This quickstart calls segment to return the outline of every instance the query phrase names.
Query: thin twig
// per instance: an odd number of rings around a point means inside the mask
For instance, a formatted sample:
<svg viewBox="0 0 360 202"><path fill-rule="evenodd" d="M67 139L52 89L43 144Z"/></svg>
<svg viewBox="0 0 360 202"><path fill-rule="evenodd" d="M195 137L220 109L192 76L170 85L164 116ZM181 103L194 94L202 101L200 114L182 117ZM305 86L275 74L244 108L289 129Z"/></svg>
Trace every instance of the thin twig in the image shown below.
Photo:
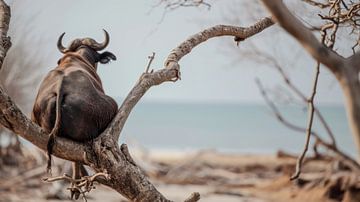
<svg viewBox="0 0 360 202"><path fill-rule="evenodd" d="M203 0L160 0L159 4L157 5L164 4L166 10L173 10L177 9L181 7L195 7L204 6L208 8L209 9L211 8L211 4L208 3Z"/></svg>
<svg viewBox="0 0 360 202"><path fill-rule="evenodd" d="M284 70L282 66L274 56L258 49L253 43L251 46L251 50L246 50L246 52L242 53L242 55L246 55L247 58L251 57L252 60L259 63L269 65L269 64L273 66L279 73L283 79L284 83L306 104L308 103L308 100L304 93L295 85L287 74ZM326 121L319 109L314 105L315 114L319 119L320 122L329 136L331 140L333 145L336 147L336 140L334 135L329 125Z"/></svg>
<svg viewBox="0 0 360 202"><path fill-rule="evenodd" d="M322 8L327 8L331 6L330 3L325 3L319 2L312 0L301 0L313 6L314 6L324 9Z"/></svg>
<svg viewBox="0 0 360 202"><path fill-rule="evenodd" d="M69 190L73 193L76 192L82 195L83 199L85 202L87 201L86 196L85 194L90 192L91 190L95 188L93 185L94 182L98 180L98 178L104 178L108 180L110 179L110 175L106 173L100 172L90 176L84 176L79 179L75 179L69 176L65 173L61 176L54 177L48 178L44 178L43 181L48 182L53 182L63 180L67 181L71 183L71 186L67 189Z"/></svg>
<svg viewBox="0 0 360 202"><path fill-rule="evenodd" d="M320 2L313 0L301 0L324 11L327 11L327 14L319 14L320 18L327 22L320 29L325 32L330 32L328 37L327 35L324 44L332 50L336 41L338 31L340 27L347 29L350 28L351 30L350 35L359 35L360 29L360 23L359 25L360 17L359 13L360 7L360 3L350 2L346 3L342 0L328 0ZM352 48L353 49L354 45Z"/></svg>
<svg viewBox="0 0 360 202"><path fill-rule="evenodd" d="M314 111L314 100L316 93L317 86L319 74L320 72L320 62L317 62L317 66L316 66L314 79L313 84L312 93L308 101L309 108L308 109L308 124L306 132L306 139L304 148L301 154L297 160L296 169L295 173L292 175L290 179L293 180L298 178L301 172L302 163L308 149L309 144L310 140L311 132L313 123Z"/></svg>
<svg viewBox="0 0 360 202"><path fill-rule="evenodd" d="M148 56L149 60L145 73L149 73L149 71L151 64L155 57L155 51L154 53L153 51L151 56Z"/></svg>
<svg viewBox="0 0 360 202"><path fill-rule="evenodd" d="M65 173L61 176L54 177L48 178L44 178L43 181L48 182L53 182L61 180L63 180L67 181L71 183L79 183L83 184L84 181L88 181L92 182L96 181L98 177L102 177L106 179L108 179L110 177L109 174L100 172L101 173L97 173L91 176L85 176L79 179L74 179Z"/></svg>
<svg viewBox="0 0 360 202"><path fill-rule="evenodd" d="M327 142L321 138L321 136L314 131L312 129L311 134L317 143L323 146L331 151L337 156L356 173L360 173L360 166L358 162L348 155L346 154L342 151L337 148L336 145ZM274 114L277 119L278 120L285 126L292 130L297 131L302 133L306 132L306 128L301 127L294 124L290 122L284 117L276 106L269 98L264 88L259 79L255 79L256 83L266 103Z"/></svg>

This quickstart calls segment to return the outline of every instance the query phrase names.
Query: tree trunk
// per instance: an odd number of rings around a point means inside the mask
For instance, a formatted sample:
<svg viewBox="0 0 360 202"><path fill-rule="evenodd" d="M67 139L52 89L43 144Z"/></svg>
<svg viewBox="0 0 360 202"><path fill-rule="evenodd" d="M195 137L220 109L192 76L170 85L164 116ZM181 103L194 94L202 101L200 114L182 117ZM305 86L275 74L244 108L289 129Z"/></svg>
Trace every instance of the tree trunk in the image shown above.
<svg viewBox="0 0 360 202"><path fill-rule="evenodd" d="M356 67L350 66L344 66L341 79L340 77L339 82L344 94L345 100L345 104L346 112L350 129L353 136L354 141L357 151L357 158L360 163L360 88L359 77L358 72Z"/></svg>

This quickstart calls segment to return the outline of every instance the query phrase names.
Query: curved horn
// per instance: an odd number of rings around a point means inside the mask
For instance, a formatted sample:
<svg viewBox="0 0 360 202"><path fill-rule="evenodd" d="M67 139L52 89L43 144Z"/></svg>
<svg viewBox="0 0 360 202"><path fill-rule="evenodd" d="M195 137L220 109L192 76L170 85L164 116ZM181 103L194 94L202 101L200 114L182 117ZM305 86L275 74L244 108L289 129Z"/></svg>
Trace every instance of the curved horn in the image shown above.
<svg viewBox="0 0 360 202"><path fill-rule="evenodd" d="M65 34L65 32L61 34L58 40L57 45L58 48L61 53L65 53L67 50L62 44L62 40Z"/></svg>
<svg viewBox="0 0 360 202"><path fill-rule="evenodd" d="M109 37L110 39L108 32L104 29L103 29L105 37L105 41L103 43L99 43L94 40L90 38L88 38L82 39L82 44L90 46L92 48L97 51L101 51L101 50L105 49L109 42Z"/></svg>
<svg viewBox="0 0 360 202"><path fill-rule="evenodd" d="M103 29L105 37L105 41L102 43L101 43L98 51L105 49L109 43L110 38L108 32L104 29Z"/></svg>

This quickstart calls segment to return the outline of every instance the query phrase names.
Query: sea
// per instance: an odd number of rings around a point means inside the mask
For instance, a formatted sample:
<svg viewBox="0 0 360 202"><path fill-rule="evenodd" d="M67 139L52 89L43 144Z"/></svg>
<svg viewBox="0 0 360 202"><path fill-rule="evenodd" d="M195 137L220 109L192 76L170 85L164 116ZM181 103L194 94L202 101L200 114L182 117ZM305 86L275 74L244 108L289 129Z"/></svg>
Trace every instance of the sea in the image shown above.
<svg viewBox="0 0 360 202"><path fill-rule="evenodd" d="M298 132L288 128L278 121L268 106L259 104L210 103L190 103L158 102L140 101L132 111L123 129L120 136L119 144L125 143L129 145L129 149L144 149L154 152L173 152L194 152L202 150L214 150L225 153L260 154L274 154L280 150L294 154L298 154L302 151L305 141L305 132ZM318 107L335 136L338 148L351 156L356 157L356 151L353 139L350 132L344 107L340 105L317 106ZM279 105L278 108L284 118L293 124L305 128L307 124L307 111L306 106L294 105ZM324 140L331 141L324 128L315 115L313 127L313 131L317 132ZM0 144L8 144L8 138L0 136ZM29 146L32 144L24 140L25 145ZM312 153L310 146L309 153ZM326 152L323 148L321 151Z"/></svg>
<svg viewBox="0 0 360 202"><path fill-rule="evenodd" d="M146 102L140 102L135 107L131 113L120 137L120 143L126 143L132 145L140 145L148 149L164 151L187 151L206 150L210 149L228 153L269 154L273 154L280 150L295 154L300 153L304 146L305 140L305 133L291 130L278 121L268 106L259 104L186 103ZM318 107L334 134L339 148L351 156L356 156L356 151L353 139L350 133L344 106L322 106ZM279 109L285 118L290 122L299 126L306 128L307 120L307 111L305 106L281 106L280 104ZM315 118L313 130L320 134L323 139L330 140L328 135L316 117Z"/></svg>

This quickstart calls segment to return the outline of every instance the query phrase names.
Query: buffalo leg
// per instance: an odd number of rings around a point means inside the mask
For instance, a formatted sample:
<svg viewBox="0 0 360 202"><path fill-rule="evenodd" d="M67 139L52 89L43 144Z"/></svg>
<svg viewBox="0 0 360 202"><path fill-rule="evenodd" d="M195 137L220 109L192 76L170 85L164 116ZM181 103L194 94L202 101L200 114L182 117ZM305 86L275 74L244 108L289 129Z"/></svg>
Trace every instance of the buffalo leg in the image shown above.
<svg viewBox="0 0 360 202"><path fill-rule="evenodd" d="M82 176L82 169L85 169L82 164L81 164L77 162L73 162L72 165L72 178L75 180L80 179ZM71 186L71 199L75 198L76 200L78 199L80 195L80 191L76 189L75 188L75 184L73 184L77 182L73 182Z"/></svg>

